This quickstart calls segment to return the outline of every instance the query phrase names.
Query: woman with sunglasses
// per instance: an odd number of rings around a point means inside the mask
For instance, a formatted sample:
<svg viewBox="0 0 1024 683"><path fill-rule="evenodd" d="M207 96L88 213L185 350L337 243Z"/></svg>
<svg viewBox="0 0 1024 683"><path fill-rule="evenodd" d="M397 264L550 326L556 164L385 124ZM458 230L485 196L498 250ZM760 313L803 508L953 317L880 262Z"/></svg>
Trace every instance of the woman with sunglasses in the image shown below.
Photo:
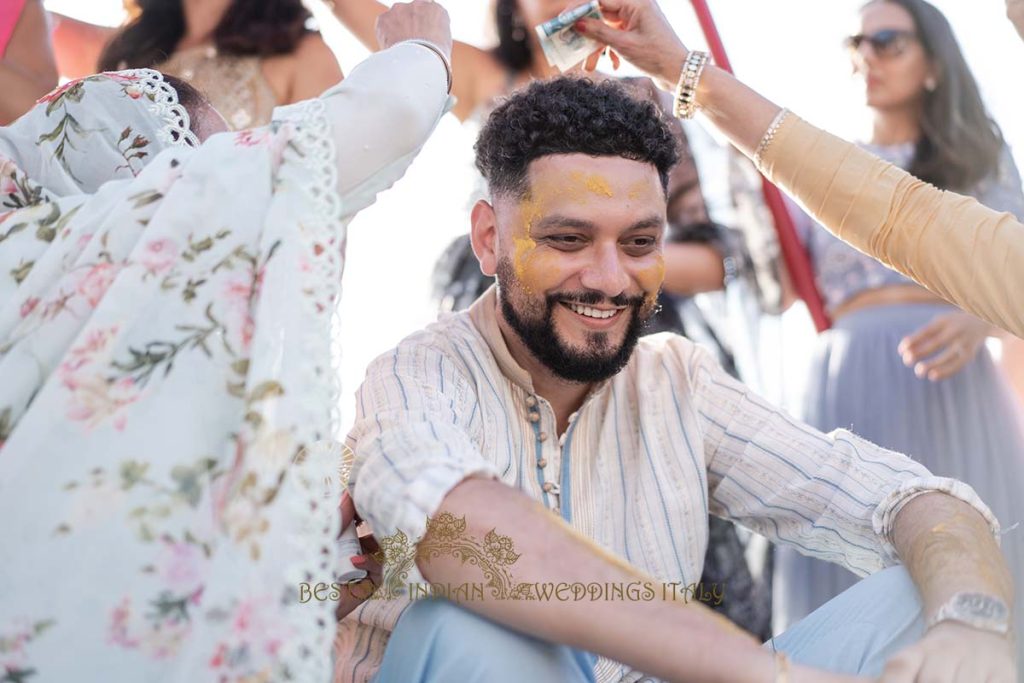
<svg viewBox="0 0 1024 683"><path fill-rule="evenodd" d="M1024 518L1024 502L1014 493L1024 480L1024 437L1017 426L1017 404L985 346L986 338L999 332L992 325L946 303L936 295L844 243L798 210L795 221L802 229L820 290L834 322L833 329L820 335L810 364L802 418L823 431L845 427L876 443L909 454L936 472L961 479L973 485L1007 525ZM1024 216L1024 200L1020 178L997 126L990 118L945 16L924 0L873 0L860 9L860 31L846 40L855 74L859 77L874 124L864 149L942 188L973 195L992 208ZM840 566L808 558L788 548L776 551L775 629L786 628L859 580ZM1024 569L1024 546L1008 540L1003 548L1017 556L1016 570Z"/></svg>

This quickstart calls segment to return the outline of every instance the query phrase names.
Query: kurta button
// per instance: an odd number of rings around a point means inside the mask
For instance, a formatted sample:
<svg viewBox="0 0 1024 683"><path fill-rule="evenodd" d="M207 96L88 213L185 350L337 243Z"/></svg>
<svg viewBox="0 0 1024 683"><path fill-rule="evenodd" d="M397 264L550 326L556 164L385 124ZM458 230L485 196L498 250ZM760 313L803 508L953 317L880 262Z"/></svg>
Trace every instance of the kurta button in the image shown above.
<svg viewBox="0 0 1024 683"><path fill-rule="evenodd" d="M546 432L540 432L539 437L538 437L541 442L543 442L547 439L547 435Z"/></svg>
<svg viewBox="0 0 1024 683"><path fill-rule="evenodd" d="M528 417L529 421L535 423L539 421L540 419L540 414L536 412L529 412Z"/></svg>
<svg viewBox="0 0 1024 683"><path fill-rule="evenodd" d="M554 487L552 483L551 482L547 482L542 487L545 492L550 492L552 491Z"/></svg>
<svg viewBox="0 0 1024 683"><path fill-rule="evenodd" d="M526 402L527 406L532 407L534 407L537 403L537 402L536 398L529 394L526 398Z"/></svg>
<svg viewBox="0 0 1024 683"><path fill-rule="evenodd" d="M544 458L540 458L537 462L537 467L542 468L546 467L547 463L546 459Z"/></svg>

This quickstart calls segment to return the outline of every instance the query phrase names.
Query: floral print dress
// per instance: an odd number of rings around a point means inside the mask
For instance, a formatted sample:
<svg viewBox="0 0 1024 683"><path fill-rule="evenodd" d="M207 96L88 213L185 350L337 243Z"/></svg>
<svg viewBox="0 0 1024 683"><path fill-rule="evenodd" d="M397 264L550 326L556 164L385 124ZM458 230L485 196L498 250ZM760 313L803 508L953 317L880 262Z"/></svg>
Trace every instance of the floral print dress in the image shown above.
<svg viewBox="0 0 1024 683"><path fill-rule="evenodd" d="M157 72L145 70L100 75L63 86L12 127L0 130L0 521L0 681L129 680L235 681L328 680L336 607L328 602L299 602L300 582L334 580L340 452L323 446L337 435L337 375L332 366L345 229L349 217L400 176L444 111L443 76L429 50L406 47L376 56L319 99L278 110L267 128L212 136L199 147L174 91ZM411 125L403 143L348 182L362 193L343 209L338 136L352 137L341 116L373 88L386 108L388 91L408 100L408 82L382 83L382 70L403 69L422 82L424 69L434 69L440 95L423 96L423 125ZM383 135L395 122L383 117L352 145Z"/></svg>

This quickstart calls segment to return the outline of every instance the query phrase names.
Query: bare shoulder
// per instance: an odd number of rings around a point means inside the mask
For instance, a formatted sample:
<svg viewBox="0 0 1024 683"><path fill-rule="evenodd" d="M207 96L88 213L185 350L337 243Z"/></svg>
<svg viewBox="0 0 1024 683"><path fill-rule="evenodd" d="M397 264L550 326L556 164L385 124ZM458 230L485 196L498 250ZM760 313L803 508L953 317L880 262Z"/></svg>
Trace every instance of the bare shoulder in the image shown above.
<svg viewBox="0 0 1024 683"><path fill-rule="evenodd" d="M288 79L288 93L284 103L288 104L317 96L340 81L343 77L337 56L321 35L317 33L308 33L302 39L291 54L287 55Z"/></svg>
<svg viewBox="0 0 1024 683"><path fill-rule="evenodd" d="M455 41L453 46L452 65L454 74L453 93L458 100L453 112L461 121L465 121L478 107L505 93L509 81L508 70L497 59L492 52L460 41Z"/></svg>

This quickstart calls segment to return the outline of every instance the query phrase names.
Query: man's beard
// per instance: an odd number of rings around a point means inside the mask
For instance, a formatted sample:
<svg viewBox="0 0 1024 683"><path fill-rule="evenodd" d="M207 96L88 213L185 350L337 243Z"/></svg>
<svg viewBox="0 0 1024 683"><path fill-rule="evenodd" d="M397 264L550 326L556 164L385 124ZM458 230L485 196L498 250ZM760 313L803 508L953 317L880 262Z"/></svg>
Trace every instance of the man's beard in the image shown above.
<svg viewBox="0 0 1024 683"><path fill-rule="evenodd" d="M539 302L529 302L530 314L528 318L516 310L512 302L513 295L523 292L523 287L514 273L510 259L499 260L497 275L499 287L498 294L502 315L534 357L561 379L579 383L593 383L610 378L623 369L631 356L643 329L656 312L656 306L644 311L645 296L641 295L631 297L624 295L609 298L599 292L588 290L547 294L542 306ZM623 313L631 316L624 338L618 349L611 349L608 332L588 332L586 346L583 350L570 347L563 343L555 329L554 307L563 301L592 306L607 301L616 306L627 306Z"/></svg>

